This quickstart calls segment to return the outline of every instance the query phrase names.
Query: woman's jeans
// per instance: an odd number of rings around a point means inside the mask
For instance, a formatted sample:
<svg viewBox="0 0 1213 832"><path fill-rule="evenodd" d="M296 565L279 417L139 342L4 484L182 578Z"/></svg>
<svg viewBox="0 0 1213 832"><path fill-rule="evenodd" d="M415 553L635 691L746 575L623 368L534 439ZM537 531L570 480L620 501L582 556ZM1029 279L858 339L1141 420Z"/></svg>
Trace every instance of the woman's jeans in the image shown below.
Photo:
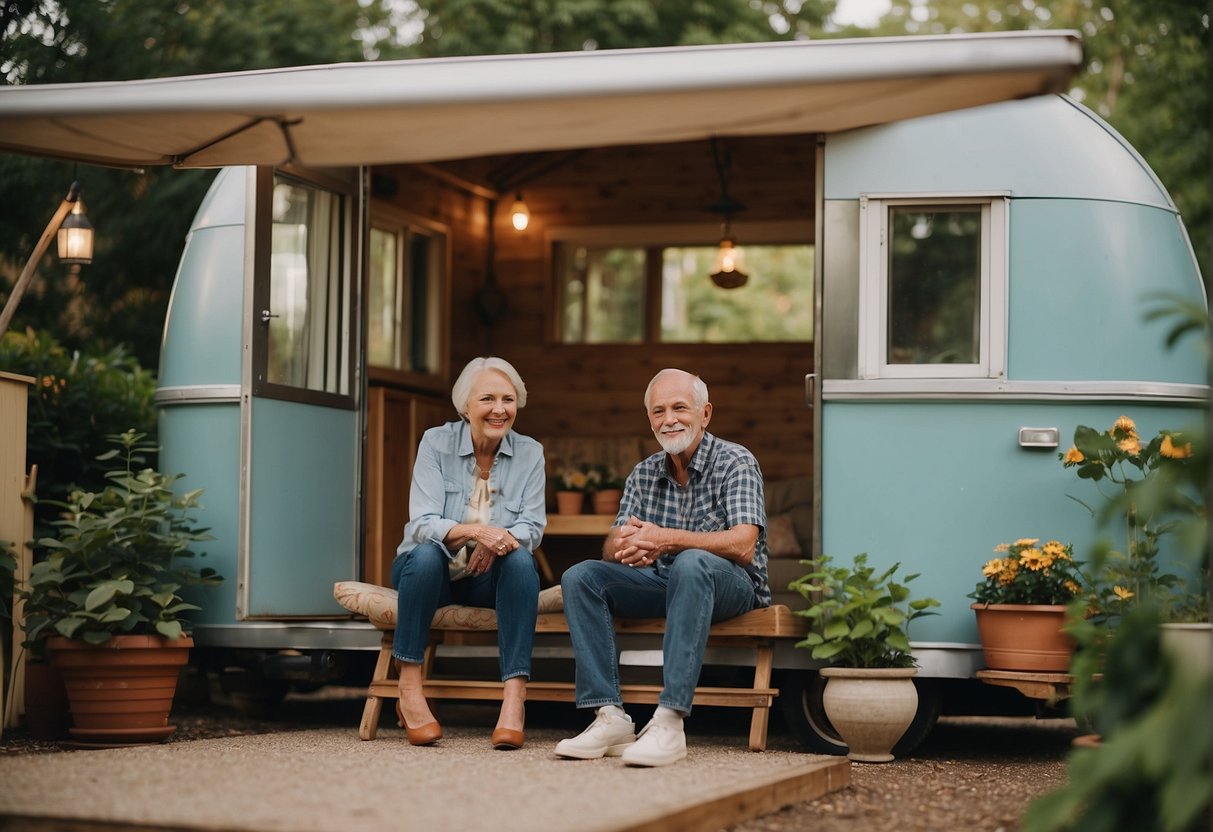
<svg viewBox="0 0 1213 832"><path fill-rule="evenodd" d="M489 571L481 575L452 582L449 578L448 559L445 548L426 542L395 558L392 565L392 580L398 591L397 623L393 643L393 657L408 663L422 663L431 623L437 608L455 603L497 610L499 657L502 681L520 676L529 678L538 602L539 580L532 553L523 546L495 559Z"/></svg>
<svg viewBox="0 0 1213 832"><path fill-rule="evenodd" d="M579 709L622 704L613 618L666 618L663 646L663 688L658 703L686 714L690 712L711 624L751 611L755 601L753 582L740 566L703 550L687 549L678 554L669 568L637 568L602 560L581 562L564 572L562 579L563 602L576 660L576 704Z"/></svg>

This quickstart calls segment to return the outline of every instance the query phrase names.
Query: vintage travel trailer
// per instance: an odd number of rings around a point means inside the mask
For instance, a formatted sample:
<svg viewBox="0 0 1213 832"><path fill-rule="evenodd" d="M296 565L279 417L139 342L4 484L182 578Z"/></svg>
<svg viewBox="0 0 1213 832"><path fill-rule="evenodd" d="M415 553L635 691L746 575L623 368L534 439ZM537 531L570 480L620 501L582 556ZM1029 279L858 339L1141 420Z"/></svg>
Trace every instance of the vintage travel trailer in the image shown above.
<svg viewBox="0 0 1213 832"><path fill-rule="evenodd" d="M994 545L1026 536L1059 538L1089 550L1099 531L1079 500L1095 495L1057 460L1078 425L1107 426L1126 413L1147 433L1198 424L1209 402L1203 351L1194 341L1165 348L1166 323L1144 321L1150 292L1204 301L1203 284L1176 208L1143 159L1104 121L1064 95L1081 61L1081 40L1072 32L1022 32L337 65L151 81L0 89L0 149L111 165L221 167L187 237L165 328L158 390L164 467L204 491L209 563L229 579L203 599L194 638L221 661L273 680L336 678L378 647L378 634L333 602L335 580L385 581L405 518L412 455L424 428L454 418L448 388L469 357L499 353L517 366L531 394L515 428L544 441L551 466L588 460L623 467L654 451L640 397L654 371L672 365L700 373L713 395L713 431L753 449L796 539L770 561L776 601L797 605L786 583L806 571L799 558L867 552L874 563L921 573L914 591L942 600L940 615L915 622L911 635L920 668L920 738L943 707L961 709L995 690L974 680L983 663L968 598ZM788 646L776 658L785 716L813 749L841 749L819 714L820 683L806 652ZM572 559L596 556L602 530L553 522L545 542L549 584ZM710 265L723 236L746 251L747 285L723 289L733 275ZM637 645L627 658L651 663L653 645ZM526 204L528 223L511 222L516 203Z"/></svg>

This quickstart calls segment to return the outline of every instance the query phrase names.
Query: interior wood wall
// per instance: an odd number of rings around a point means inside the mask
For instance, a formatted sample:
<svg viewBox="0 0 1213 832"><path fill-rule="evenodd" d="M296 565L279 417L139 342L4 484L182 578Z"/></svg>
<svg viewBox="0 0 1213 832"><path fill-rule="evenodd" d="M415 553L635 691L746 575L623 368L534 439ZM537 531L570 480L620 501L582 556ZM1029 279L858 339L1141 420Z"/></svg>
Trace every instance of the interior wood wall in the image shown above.
<svg viewBox="0 0 1213 832"><path fill-rule="evenodd" d="M493 324L484 324L475 313L476 296L488 280L487 200L419 168L401 167L376 170L397 191L390 199L406 209L449 226L452 236L451 381L469 358L494 353L514 363L528 386L529 402L518 418L517 430L532 436L630 436L643 438L656 450L643 410L642 394L650 378L663 367L678 367L699 374L708 385L715 412L709 430L753 450L767 478L783 478L811 473L811 414L804 401L804 376L813 370L812 343L732 344L563 345L550 340L553 288L546 233L552 227L701 222L717 230L720 218L705 208L719 198L719 186L708 142L596 149L578 153L459 161L442 165L444 170L503 192L494 223L493 277L509 301L505 315ZM815 137L794 136L728 140L730 195L747 207L737 218L747 221L795 219L813 223ZM507 215L518 177L531 214L530 228L514 232Z"/></svg>

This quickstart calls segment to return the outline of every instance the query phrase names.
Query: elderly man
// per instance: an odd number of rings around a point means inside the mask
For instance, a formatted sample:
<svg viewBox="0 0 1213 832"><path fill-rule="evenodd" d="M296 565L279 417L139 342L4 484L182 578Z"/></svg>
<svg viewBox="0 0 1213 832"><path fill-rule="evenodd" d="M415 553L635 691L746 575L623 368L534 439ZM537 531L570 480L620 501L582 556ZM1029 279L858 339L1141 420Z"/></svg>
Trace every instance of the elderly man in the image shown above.
<svg viewBox="0 0 1213 832"><path fill-rule="evenodd" d="M664 369L651 380L643 401L653 432L663 450L638 464L628 477L618 517L605 542L602 560L581 562L565 572L562 581L564 604L576 660L576 706L597 709L593 723L582 734L559 742L554 752L560 757L580 759L621 756L625 765L664 766L686 757L683 717L689 715L711 624L769 605L763 479L755 458L747 449L706 432L713 411L703 380L680 369ZM613 617L666 617L663 647L663 688L655 714L639 735L622 705Z"/></svg>

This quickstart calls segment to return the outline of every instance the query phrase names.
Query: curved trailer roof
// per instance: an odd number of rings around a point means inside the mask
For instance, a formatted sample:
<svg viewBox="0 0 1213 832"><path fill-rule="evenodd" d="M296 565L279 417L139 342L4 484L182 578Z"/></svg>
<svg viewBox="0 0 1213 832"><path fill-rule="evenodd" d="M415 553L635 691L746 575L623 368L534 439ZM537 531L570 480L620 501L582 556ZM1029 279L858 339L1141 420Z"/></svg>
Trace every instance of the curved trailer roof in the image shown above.
<svg viewBox="0 0 1213 832"><path fill-rule="evenodd" d="M1065 91L1081 63L1080 37L1071 31L1027 31L929 37L873 38L340 64L134 81L0 87L0 150L116 166L174 165L181 167L295 163L322 166L418 162L506 153L621 144L675 142L712 136L839 131L1004 100Z"/></svg>

